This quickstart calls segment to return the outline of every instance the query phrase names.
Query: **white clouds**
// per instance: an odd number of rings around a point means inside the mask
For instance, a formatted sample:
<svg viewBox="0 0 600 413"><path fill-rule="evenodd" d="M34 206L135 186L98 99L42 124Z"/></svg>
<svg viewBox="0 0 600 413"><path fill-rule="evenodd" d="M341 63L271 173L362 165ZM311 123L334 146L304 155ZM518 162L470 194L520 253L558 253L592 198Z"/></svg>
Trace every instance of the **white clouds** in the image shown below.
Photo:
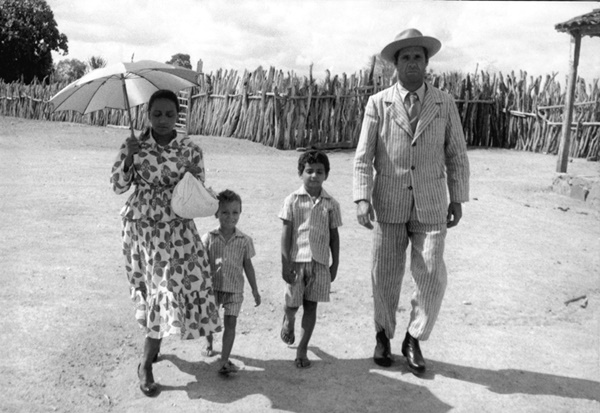
<svg viewBox="0 0 600 413"><path fill-rule="evenodd" d="M87 59L90 55L100 55L111 63L130 59L135 52L135 59L167 60L175 53L189 53L192 63L201 58L207 72L219 69L253 70L260 65L307 75L310 63L314 63L314 76L321 76L326 69L331 69L334 74L353 73L365 67L372 55L376 53L401 30L414 26L425 34L437 37L443 42L442 51L431 60L431 67L437 71L458 70L473 71L478 63L480 69L511 71L527 70L531 74L567 73L569 51L569 35L554 30L554 25L593 10L597 4L589 2L480 2L329 0L284 1L280 0L221 1L217 0L91 0L80 1L47 0L55 15L59 30L69 37L69 58ZM600 40L587 37L583 40L580 72L583 76L600 78L600 53L597 53Z"/></svg>

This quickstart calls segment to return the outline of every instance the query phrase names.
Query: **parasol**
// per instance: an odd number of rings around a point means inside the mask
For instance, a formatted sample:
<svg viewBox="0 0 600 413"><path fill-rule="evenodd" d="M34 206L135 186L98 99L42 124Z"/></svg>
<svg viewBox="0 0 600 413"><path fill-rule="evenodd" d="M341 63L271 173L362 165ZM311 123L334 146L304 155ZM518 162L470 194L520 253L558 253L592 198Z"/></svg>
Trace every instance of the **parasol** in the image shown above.
<svg viewBox="0 0 600 413"><path fill-rule="evenodd" d="M127 110L132 137L134 135L133 124L130 111L131 107L146 103L154 92L160 89L169 89L176 93L182 89L197 86L198 73L192 70L154 61L146 60L130 63L118 63L94 70L68 85L52 97L49 101L53 106L52 111L72 110L84 114L108 108L121 109Z"/></svg>

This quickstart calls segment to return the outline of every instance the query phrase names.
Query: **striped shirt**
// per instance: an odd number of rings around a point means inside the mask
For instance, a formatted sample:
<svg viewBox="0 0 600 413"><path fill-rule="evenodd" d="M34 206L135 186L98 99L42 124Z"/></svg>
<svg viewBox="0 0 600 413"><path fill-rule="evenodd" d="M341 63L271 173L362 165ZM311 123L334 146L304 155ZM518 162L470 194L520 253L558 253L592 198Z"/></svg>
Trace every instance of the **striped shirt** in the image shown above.
<svg viewBox="0 0 600 413"><path fill-rule="evenodd" d="M245 234L236 228L235 232L231 238L226 242L220 230L217 228L202 236L202 242L208 252L214 291L240 293L244 291L243 263L245 259L252 258L255 254L252 238Z"/></svg>
<svg viewBox="0 0 600 413"><path fill-rule="evenodd" d="M292 222L292 243L290 255L291 262L309 262L313 260L322 264L329 266L330 254L330 230L342 226L340 204L323 189L318 199L314 202L303 186L296 191L287 196L279 215L282 220Z"/></svg>
<svg viewBox="0 0 600 413"><path fill-rule="evenodd" d="M400 82L396 82L396 87L401 98L404 103L404 106L408 114L409 109L410 105L409 94L410 92L402 86ZM426 90L426 83L424 83L413 93L416 93L420 102L423 102Z"/></svg>

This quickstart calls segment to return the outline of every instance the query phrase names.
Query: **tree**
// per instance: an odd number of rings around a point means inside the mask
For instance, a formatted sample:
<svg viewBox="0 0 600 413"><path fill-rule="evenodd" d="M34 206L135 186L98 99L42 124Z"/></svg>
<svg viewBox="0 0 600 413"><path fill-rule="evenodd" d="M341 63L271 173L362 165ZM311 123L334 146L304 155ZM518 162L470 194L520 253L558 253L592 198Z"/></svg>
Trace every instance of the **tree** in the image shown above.
<svg viewBox="0 0 600 413"><path fill-rule="evenodd" d="M54 70L54 80L57 82L71 82L83 76L88 70L88 66L83 62L77 59L65 59L57 63Z"/></svg>
<svg viewBox="0 0 600 413"><path fill-rule="evenodd" d="M171 64L176 66L180 66L185 68L192 69L192 66L190 62L190 55L186 54L177 53L171 57L171 60L166 62L167 64Z"/></svg>
<svg viewBox="0 0 600 413"><path fill-rule="evenodd" d="M34 78L42 79L51 74L53 69L53 64L51 52L56 51L64 55L68 53L68 40L66 36L58 31L56 22L52 11L45 0L0 0L0 57L0 77L7 82L23 79L26 83L30 83Z"/></svg>
<svg viewBox="0 0 600 413"><path fill-rule="evenodd" d="M103 58L100 56L93 56L88 59L88 65L91 71L96 69L105 67L107 65L107 61Z"/></svg>

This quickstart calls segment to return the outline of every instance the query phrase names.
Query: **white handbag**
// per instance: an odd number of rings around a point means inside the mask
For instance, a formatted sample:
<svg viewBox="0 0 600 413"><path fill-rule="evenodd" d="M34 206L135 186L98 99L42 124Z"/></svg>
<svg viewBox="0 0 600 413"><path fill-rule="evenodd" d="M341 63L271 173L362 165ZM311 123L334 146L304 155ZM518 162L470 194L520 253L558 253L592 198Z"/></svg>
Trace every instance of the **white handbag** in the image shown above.
<svg viewBox="0 0 600 413"><path fill-rule="evenodd" d="M212 216L217 212L219 203L214 192L211 188L206 189L202 182L193 176L190 172L186 172L183 178L176 185L173 191L171 206L174 213L183 218L189 219Z"/></svg>

